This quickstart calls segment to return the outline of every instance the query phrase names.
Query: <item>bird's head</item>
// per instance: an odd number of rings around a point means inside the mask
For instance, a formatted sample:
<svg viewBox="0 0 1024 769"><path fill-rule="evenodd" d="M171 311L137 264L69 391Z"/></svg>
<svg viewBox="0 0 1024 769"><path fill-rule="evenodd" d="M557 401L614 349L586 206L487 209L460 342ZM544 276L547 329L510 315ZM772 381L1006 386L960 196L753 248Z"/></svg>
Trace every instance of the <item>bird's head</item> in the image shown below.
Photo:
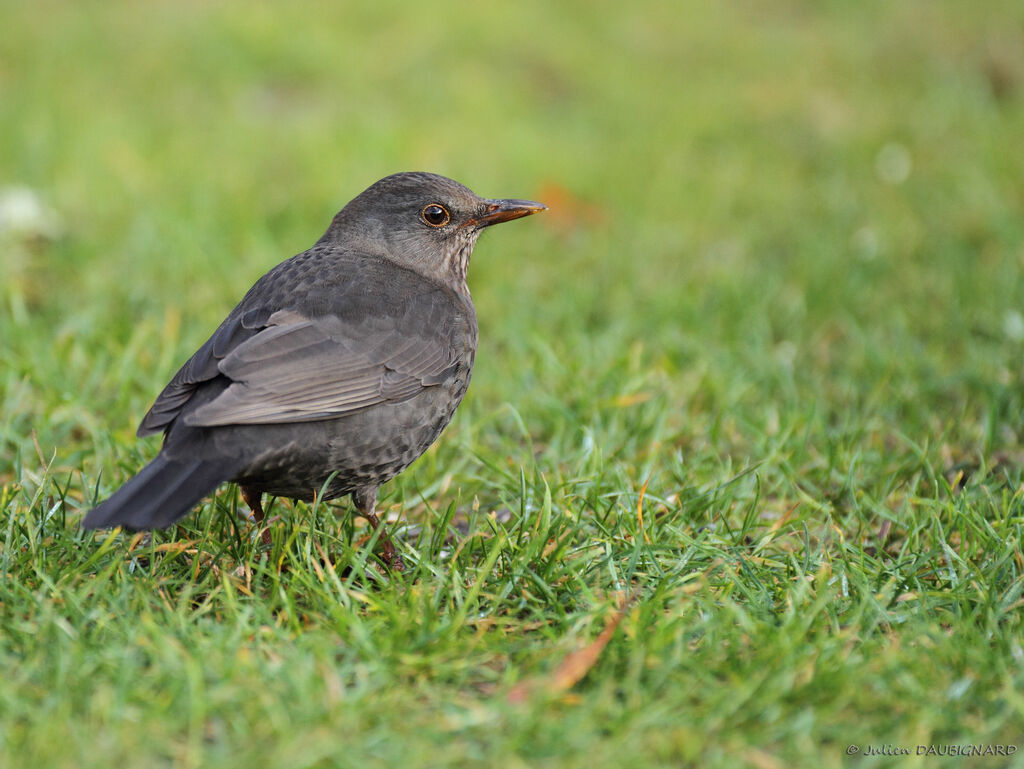
<svg viewBox="0 0 1024 769"><path fill-rule="evenodd" d="M547 209L546 205L528 200L482 198L460 183L439 175L420 172L407 172L390 175L372 185L354 199L338 214L321 240L376 253L427 276L464 286L470 257L478 237L485 227L530 215Z"/></svg>

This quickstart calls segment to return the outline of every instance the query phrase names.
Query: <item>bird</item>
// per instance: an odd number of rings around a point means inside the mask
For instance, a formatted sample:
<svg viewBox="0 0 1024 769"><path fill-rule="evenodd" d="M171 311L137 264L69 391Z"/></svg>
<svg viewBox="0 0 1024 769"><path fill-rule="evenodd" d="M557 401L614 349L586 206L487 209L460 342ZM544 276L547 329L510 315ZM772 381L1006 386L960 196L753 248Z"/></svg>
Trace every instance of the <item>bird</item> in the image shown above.
<svg viewBox="0 0 1024 769"><path fill-rule="evenodd" d="M305 501L350 496L357 512L379 531L383 561L398 571L405 567L376 514L377 490L422 455L448 425L469 386L478 342L476 311L467 284L468 265L478 239L485 228L547 210L545 204L521 199L484 199L453 179L426 172L403 172L382 178L346 204L313 247L277 265L257 281L208 339L179 369L142 419L136 435L164 434L161 449L153 460L83 518L84 529L121 527L130 531L167 528L223 483L236 482L266 545L272 542L262 506L263 494Z"/></svg>

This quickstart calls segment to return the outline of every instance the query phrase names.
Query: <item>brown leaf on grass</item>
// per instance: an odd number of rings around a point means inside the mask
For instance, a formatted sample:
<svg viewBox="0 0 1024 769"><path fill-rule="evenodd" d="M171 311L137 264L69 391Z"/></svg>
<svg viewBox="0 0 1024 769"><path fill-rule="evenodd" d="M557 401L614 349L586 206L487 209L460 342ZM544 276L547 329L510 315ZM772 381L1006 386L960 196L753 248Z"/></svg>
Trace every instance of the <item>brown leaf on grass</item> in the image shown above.
<svg viewBox="0 0 1024 769"><path fill-rule="evenodd" d="M637 591L621 600L618 610L610 617L601 633L591 642L581 648L567 654L555 670L550 676L527 679L514 686L507 694L507 701L512 704L523 703L536 693L559 694L567 691L584 678L597 662L601 654L637 596Z"/></svg>
<svg viewBox="0 0 1024 769"><path fill-rule="evenodd" d="M790 520L794 513L800 506L801 502L798 501L794 504L781 516L775 521L769 529L769 534L774 534Z"/></svg>
<svg viewBox="0 0 1024 769"><path fill-rule="evenodd" d="M756 748L751 748L746 751L744 755L749 764L756 769L781 769L784 765L779 759L764 751Z"/></svg>
<svg viewBox="0 0 1024 769"><path fill-rule="evenodd" d="M161 544L153 547L153 551L160 553L171 553L176 554L183 553L191 555L196 555L199 551L193 541L176 541ZM129 549L129 552L134 549L135 543L134 539L132 545Z"/></svg>
<svg viewBox="0 0 1024 769"><path fill-rule="evenodd" d="M612 402L617 407L624 408L644 403L650 400L654 397L654 393L650 391L642 391L629 394L623 394L615 397Z"/></svg>
<svg viewBox="0 0 1024 769"><path fill-rule="evenodd" d="M537 191L538 199L548 205L549 211L546 215L545 224L566 235L582 228L590 228L601 225L607 218L605 210L599 205L586 200L567 187L555 182L547 182Z"/></svg>

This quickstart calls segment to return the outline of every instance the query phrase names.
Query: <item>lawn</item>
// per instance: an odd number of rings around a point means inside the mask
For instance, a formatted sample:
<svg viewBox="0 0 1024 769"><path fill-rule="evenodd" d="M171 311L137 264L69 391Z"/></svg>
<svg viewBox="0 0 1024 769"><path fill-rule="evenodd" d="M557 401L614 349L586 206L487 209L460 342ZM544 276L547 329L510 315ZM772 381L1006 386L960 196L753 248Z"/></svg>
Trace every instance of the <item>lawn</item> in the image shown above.
<svg viewBox="0 0 1024 769"><path fill-rule="evenodd" d="M726 767L1024 766L1024 494L1024 14L1013 0L880 2L532 2L468 5L107 1L0 3L0 616L0 766L7 767ZM485 196L538 198L552 210L484 234L469 273L482 333L472 387L450 428L421 460L382 490L382 505L410 570L391 575L374 558L369 529L345 501L308 505L277 499L273 545L264 548L239 517L239 491L227 484L175 528L148 536L80 530L81 516L139 469L160 445L133 432L159 389L265 270L313 244L339 207L382 175L406 169L451 175ZM990 757L922 755L930 749L1007 751Z"/></svg>

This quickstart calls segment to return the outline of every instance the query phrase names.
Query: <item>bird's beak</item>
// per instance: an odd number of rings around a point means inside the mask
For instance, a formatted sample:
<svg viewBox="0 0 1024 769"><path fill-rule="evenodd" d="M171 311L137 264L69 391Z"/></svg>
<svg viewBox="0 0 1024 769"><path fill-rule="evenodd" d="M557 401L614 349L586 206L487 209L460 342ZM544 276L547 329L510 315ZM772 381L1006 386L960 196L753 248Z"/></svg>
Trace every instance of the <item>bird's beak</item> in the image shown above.
<svg viewBox="0 0 1024 769"><path fill-rule="evenodd" d="M495 199L486 201L487 205L483 213L469 220L467 224L481 228L495 224L509 221L547 210L548 206L534 201L512 199Z"/></svg>

